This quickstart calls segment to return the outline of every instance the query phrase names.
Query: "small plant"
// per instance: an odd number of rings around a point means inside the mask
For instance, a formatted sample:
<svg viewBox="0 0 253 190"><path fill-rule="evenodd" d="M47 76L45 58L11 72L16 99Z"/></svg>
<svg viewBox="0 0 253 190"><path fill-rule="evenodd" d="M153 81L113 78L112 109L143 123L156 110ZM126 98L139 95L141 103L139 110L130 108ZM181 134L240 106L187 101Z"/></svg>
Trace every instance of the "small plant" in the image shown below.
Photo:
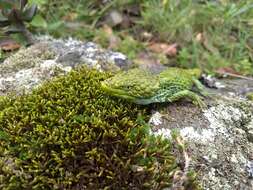
<svg viewBox="0 0 253 190"><path fill-rule="evenodd" d="M37 11L37 5L33 4L29 6L28 4L28 0L2 0L0 3L0 27L2 27L5 29L5 33L8 34L17 33L21 33L26 39L28 43L28 44L32 44L34 41L31 34L26 27L25 22L31 22Z"/></svg>

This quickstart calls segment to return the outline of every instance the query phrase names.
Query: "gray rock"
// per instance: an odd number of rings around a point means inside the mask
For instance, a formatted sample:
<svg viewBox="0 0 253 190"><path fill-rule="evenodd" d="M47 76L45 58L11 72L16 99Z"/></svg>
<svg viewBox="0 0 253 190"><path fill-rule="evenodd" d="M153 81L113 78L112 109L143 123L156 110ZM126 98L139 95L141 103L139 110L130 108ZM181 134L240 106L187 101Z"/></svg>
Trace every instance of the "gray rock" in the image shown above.
<svg viewBox="0 0 253 190"><path fill-rule="evenodd" d="M161 135L167 138L171 138L171 132L176 129L186 142L188 148L188 152L192 160L191 165L192 169L198 171L200 182L204 190L231 190L238 189L249 190L253 189L252 169L253 151L252 134L253 114L252 103L244 98L237 89L242 89L235 84L241 85L241 81L231 81L234 85L224 82L227 88L221 89L213 89L211 93L216 94L215 98L207 101L210 107L203 111L184 101L161 107L157 109L161 114L160 121L155 121L160 125L153 125L152 132L156 135ZM251 85L249 81L244 81L244 86Z"/></svg>
<svg viewBox="0 0 253 190"><path fill-rule="evenodd" d="M119 52L115 52L108 50L102 49L99 45L92 42L86 42L78 41L70 38L67 40L56 40L54 39L48 40L53 48L57 55L56 62L61 64L67 66L75 67L81 64L85 64L88 66L102 70L111 70L128 69L131 65L131 63L125 55Z"/></svg>
<svg viewBox="0 0 253 190"><path fill-rule="evenodd" d="M113 71L117 71L121 69L126 69L130 67L131 63L126 56L118 52L109 51L101 48L97 44L90 42L83 42L70 38L66 40L57 40L47 36L41 36L37 38L40 42L28 48L19 50L19 51L8 58L0 65L0 95L3 95L12 92L19 94L31 91L33 88L38 86L45 81L55 76L66 74L72 69L83 65L103 71L108 70Z"/></svg>
<svg viewBox="0 0 253 190"><path fill-rule="evenodd" d="M253 161L249 161L247 165L247 169L248 175L250 178L253 178Z"/></svg>

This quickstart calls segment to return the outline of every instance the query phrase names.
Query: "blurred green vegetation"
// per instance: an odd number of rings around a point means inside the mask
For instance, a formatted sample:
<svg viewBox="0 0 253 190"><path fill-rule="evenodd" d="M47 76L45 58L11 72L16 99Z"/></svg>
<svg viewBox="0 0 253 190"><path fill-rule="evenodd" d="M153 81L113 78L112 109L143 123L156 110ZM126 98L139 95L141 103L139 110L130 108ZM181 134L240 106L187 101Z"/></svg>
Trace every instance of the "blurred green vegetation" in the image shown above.
<svg viewBox="0 0 253 190"><path fill-rule="evenodd" d="M113 49L121 51L126 54L132 59L136 58L139 52L143 50L149 41L141 38L141 34L145 32L150 32L154 37L155 42L175 43L179 44L179 49L176 57L168 58L168 65L172 62L174 66L189 68L194 67L199 67L207 72L211 73L219 68L228 67L239 73L249 75L253 75L253 51L253 33L252 29L253 23L253 4L251 0L238 1L232 0L218 0L214 1L202 0L181 0L183 1L173 0L168 1L164 0L134 1L135 0L113 0L109 1L93 0L31 0L31 2L38 4L40 9L38 16L30 27L36 26L36 21L40 20L36 32L47 33L56 37L64 37L73 36L80 39L93 40L95 38L106 47L105 38L109 38L108 36L100 37L105 32L101 29L105 21L106 16L112 10L116 10L131 21L131 26L127 27L118 26L112 27L113 31L113 35L120 36L122 41L118 44ZM124 35L121 35L123 31Z"/></svg>

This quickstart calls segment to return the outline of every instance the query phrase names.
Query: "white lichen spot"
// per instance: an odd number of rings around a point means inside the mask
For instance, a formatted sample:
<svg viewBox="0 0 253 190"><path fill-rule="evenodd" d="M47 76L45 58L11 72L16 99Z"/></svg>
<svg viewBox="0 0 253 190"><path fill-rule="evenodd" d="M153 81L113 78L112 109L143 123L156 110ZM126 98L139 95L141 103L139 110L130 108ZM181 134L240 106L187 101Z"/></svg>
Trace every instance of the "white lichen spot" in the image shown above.
<svg viewBox="0 0 253 190"><path fill-rule="evenodd" d="M199 143L200 144L206 144L206 143L214 141L215 135L215 134L212 129L208 129L196 130L195 128L191 127L184 127L186 128L181 128L179 131L181 136L189 141L194 141ZM152 133L157 136L160 135L165 137L166 138L171 138L171 129L165 128L162 128ZM161 124L160 122L159 124Z"/></svg>
<svg viewBox="0 0 253 190"><path fill-rule="evenodd" d="M162 128L152 133L156 136L163 136L165 138L171 139L171 130L166 128Z"/></svg>
<svg viewBox="0 0 253 190"><path fill-rule="evenodd" d="M119 52L112 52L110 58L113 62L116 58L117 59L126 60L127 58L125 55Z"/></svg>
<svg viewBox="0 0 253 190"><path fill-rule="evenodd" d="M71 66L68 66L60 68L67 73L71 71L72 69L72 67Z"/></svg>
<svg viewBox="0 0 253 190"><path fill-rule="evenodd" d="M162 115L157 111L153 114L152 114L151 118L150 118L148 123L154 126L160 126L158 125L162 124Z"/></svg>
<svg viewBox="0 0 253 190"><path fill-rule="evenodd" d="M238 162L237 158L235 154L232 154L230 160L232 162L237 163Z"/></svg>
<svg viewBox="0 0 253 190"><path fill-rule="evenodd" d="M44 62L40 64L40 67L44 69L48 69L49 68L55 67L57 64L55 60L45 60Z"/></svg>
<svg viewBox="0 0 253 190"><path fill-rule="evenodd" d="M185 127L180 130L181 137L182 136L186 139L198 142L198 143L205 144L208 142L213 142L215 137L215 133L214 133L213 129L202 129L196 130L195 128L191 127Z"/></svg>

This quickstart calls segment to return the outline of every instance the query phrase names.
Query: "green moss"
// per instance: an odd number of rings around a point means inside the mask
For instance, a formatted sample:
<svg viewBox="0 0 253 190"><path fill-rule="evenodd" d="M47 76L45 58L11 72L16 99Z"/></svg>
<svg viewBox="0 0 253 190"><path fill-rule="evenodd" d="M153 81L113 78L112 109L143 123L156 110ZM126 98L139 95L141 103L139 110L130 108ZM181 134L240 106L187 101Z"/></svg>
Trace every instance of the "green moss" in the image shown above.
<svg viewBox="0 0 253 190"><path fill-rule="evenodd" d="M100 89L100 81L108 78L110 74L104 74L84 68L78 71L74 71L64 77L59 78L42 86L30 94L17 97L1 98L0 125L0 189L117 189L161 189L172 184L173 172L178 169L175 159L171 153L171 146L169 141L148 135L148 128L145 124L145 110L139 106L106 96Z"/></svg>
<svg viewBox="0 0 253 190"><path fill-rule="evenodd" d="M249 100L253 101L253 92L250 92L246 94L246 96Z"/></svg>

